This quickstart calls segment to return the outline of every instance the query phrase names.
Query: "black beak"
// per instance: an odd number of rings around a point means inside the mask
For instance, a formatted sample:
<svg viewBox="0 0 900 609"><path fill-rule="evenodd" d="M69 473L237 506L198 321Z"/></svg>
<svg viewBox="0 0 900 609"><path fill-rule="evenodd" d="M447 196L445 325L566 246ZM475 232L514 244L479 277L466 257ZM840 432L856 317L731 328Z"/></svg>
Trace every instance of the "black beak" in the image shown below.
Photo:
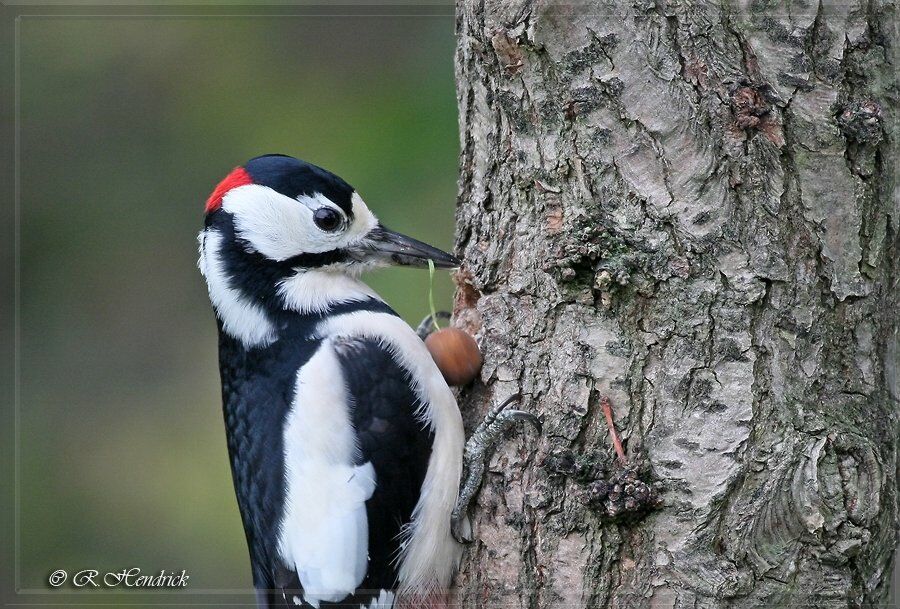
<svg viewBox="0 0 900 609"><path fill-rule="evenodd" d="M379 225L368 233L368 241L363 251L364 260L387 263L397 265L427 268L428 260L432 260L436 268L450 269L459 267L461 261L454 256L427 244Z"/></svg>

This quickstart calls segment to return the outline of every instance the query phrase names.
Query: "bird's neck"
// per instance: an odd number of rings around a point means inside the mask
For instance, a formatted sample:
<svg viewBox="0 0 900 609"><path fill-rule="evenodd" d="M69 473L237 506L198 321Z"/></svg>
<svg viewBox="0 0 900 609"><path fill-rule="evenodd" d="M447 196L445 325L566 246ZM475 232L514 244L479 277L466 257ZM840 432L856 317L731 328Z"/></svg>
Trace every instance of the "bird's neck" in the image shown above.
<svg viewBox="0 0 900 609"><path fill-rule="evenodd" d="M277 290L282 310L303 315L316 315L327 311L339 304L372 300L382 302L379 296L370 288L356 277L338 271L319 269L301 270L279 282Z"/></svg>
<svg viewBox="0 0 900 609"><path fill-rule="evenodd" d="M273 290L255 294L256 298L239 290L235 291L236 302L230 305L216 307L216 313L221 322L220 330L239 340L246 348L265 347L279 340L316 339L318 326L329 317L362 310L393 313L386 303L370 288L357 278L341 273L316 269L299 271L278 281ZM246 340L247 331L233 330L249 323L261 328L252 333L258 340Z"/></svg>
<svg viewBox="0 0 900 609"><path fill-rule="evenodd" d="M244 248L235 237L231 222L221 222L201 232L201 252L200 267L207 281L210 296L222 331L248 349L267 346L283 336L299 337L327 316L356 305L390 310L374 291L339 265L308 268L294 265L288 261L276 263Z"/></svg>

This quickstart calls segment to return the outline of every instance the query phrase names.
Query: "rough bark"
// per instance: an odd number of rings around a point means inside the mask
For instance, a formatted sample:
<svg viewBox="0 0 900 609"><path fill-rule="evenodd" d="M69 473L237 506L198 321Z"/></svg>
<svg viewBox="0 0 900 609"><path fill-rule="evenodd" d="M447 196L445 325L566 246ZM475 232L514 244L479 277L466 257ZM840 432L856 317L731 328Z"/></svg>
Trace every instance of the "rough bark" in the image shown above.
<svg viewBox="0 0 900 609"><path fill-rule="evenodd" d="M459 275L455 323L476 335L486 358L480 380L460 396L467 424L514 392L545 422L542 438L526 432L501 446L474 510L474 537L458 581L460 599L466 606L577 607L861 607L884 601L898 535L898 440L900 407L897 371L898 211L893 196L896 156L895 9L890 2L631 2L570 5L524 0L459 0L457 74L462 146L457 241L466 263ZM661 493L662 505L645 513L607 494L603 481L620 475L600 404L609 395L631 465Z"/></svg>

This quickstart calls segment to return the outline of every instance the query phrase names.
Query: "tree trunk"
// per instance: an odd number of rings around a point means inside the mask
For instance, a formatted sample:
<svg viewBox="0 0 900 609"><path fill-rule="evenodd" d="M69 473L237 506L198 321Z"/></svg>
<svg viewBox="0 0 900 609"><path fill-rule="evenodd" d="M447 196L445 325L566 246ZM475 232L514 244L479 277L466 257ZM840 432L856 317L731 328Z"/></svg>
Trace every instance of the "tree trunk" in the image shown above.
<svg viewBox="0 0 900 609"><path fill-rule="evenodd" d="M892 191L895 168L894 8L890 2L693 3L640 0L576 6L525 0L459 0L457 74L462 143L457 242L466 264L459 274L455 323L476 335L486 358L480 380L459 399L469 426L493 404L521 391L521 406L544 419L543 437L524 432L500 445L474 510L474 537L458 579L459 597L466 606L567 607L861 607L885 600L898 533L898 214ZM608 395L629 461L626 468L616 463L601 402Z"/></svg>

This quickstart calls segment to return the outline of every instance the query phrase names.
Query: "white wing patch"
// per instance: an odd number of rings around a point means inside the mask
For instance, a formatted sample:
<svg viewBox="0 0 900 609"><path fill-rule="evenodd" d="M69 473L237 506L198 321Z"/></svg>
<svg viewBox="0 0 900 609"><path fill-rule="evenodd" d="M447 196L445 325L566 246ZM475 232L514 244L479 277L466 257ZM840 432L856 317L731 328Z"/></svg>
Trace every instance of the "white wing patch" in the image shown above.
<svg viewBox="0 0 900 609"><path fill-rule="evenodd" d="M395 356L397 361L410 375L413 390L424 406L420 414L422 419L434 432L433 447L419 499L407 528L399 564L399 595L425 596L436 590L446 590L461 558L461 547L451 535L450 517L458 495L465 438L461 416L455 398L422 341L402 319L390 314L360 311L328 318L319 325L317 332L321 337L359 336L377 339Z"/></svg>
<svg viewBox="0 0 900 609"><path fill-rule="evenodd" d="M285 563L295 568L304 591L304 601L315 607L322 601L339 601L355 591L366 575L368 558L368 527L365 503L373 494L376 482L373 464L353 465L359 452L347 407L348 397L340 366L330 341L325 339L314 355L300 370L297 377L295 398L284 428L284 443L287 489L278 550Z"/></svg>

